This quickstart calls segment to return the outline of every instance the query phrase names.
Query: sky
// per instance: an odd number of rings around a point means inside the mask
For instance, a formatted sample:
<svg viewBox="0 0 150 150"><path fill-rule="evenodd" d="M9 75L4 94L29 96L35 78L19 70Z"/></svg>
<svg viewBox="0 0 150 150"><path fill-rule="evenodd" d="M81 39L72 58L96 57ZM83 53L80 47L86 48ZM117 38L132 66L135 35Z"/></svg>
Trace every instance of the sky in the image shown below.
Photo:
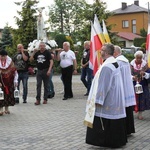
<svg viewBox="0 0 150 150"><path fill-rule="evenodd" d="M9 24L7 25L14 27L12 28L16 28L14 16L17 16L17 10L20 10L19 6L18 6L13 2L18 2L23 0L0 0L0 19L1 17L0 24L0 28L4 28L4 26L5 26L7 22ZM107 10L111 10L110 11L120 8L121 8L121 4L122 2L126 2L128 6L129 5L130 5L134 3L134 0L102 0L100 1L106 2ZM39 0L39 4L38 7L43 7L43 5L46 8L48 7L46 6L50 6L53 2L53 0ZM139 0L139 4L141 7L148 8L148 2L150 2L150 0ZM43 16L45 16L45 20L47 18L46 15L48 11L48 9L46 9L43 12ZM89 3L91 3L94 1L92 0L85 0Z"/></svg>

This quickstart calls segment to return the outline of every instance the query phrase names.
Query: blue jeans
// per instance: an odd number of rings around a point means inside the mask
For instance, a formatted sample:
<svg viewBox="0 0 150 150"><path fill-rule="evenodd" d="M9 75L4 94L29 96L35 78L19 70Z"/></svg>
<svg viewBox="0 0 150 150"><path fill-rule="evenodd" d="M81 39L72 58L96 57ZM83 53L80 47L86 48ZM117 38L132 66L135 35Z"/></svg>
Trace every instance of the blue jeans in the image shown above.
<svg viewBox="0 0 150 150"><path fill-rule="evenodd" d="M22 80L23 90L23 96L22 94L23 101L26 101L27 100L28 88L28 72L19 72L18 75L18 89L20 89L20 83Z"/></svg>
<svg viewBox="0 0 150 150"><path fill-rule="evenodd" d="M87 88L87 93L89 93L92 81L93 77L93 70L87 67L86 68L82 68L81 71L81 80L86 88Z"/></svg>
<svg viewBox="0 0 150 150"><path fill-rule="evenodd" d="M36 86L37 94L36 98L39 102L41 99L41 90L42 82L43 80L44 88L44 97L43 95L44 100L47 100L49 89L49 76L47 76L47 73L48 69L44 69L42 70L38 70L36 76L37 84Z"/></svg>
<svg viewBox="0 0 150 150"><path fill-rule="evenodd" d="M52 79L53 74L53 70L52 68L49 78L49 95L51 95L55 93L54 91L54 87Z"/></svg>

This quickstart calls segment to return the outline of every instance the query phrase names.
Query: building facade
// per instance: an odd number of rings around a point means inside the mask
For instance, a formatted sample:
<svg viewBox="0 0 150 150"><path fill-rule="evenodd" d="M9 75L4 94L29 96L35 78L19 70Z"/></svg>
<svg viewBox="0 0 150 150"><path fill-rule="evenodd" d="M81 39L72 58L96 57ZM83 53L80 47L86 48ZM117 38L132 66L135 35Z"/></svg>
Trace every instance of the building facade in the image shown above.
<svg viewBox="0 0 150 150"><path fill-rule="evenodd" d="M112 32L129 32L140 35L139 34L141 29L145 29L147 32L148 26L148 9L144 8L139 6L139 1L135 0L134 3L135 4L127 5L127 3L122 2L122 7L111 12L115 15L109 17L107 20L107 25L112 25Z"/></svg>

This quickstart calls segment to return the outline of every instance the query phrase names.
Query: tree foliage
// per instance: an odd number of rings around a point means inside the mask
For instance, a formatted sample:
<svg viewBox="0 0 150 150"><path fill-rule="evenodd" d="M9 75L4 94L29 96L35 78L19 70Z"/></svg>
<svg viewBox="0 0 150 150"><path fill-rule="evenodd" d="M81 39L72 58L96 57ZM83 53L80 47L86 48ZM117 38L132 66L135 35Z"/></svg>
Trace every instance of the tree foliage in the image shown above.
<svg viewBox="0 0 150 150"><path fill-rule="evenodd" d="M66 38L65 34L58 34L55 36L55 40L59 48L62 48L63 42L67 41L66 40Z"/></svg>
<svg viewBox="0 0 150 150"><path fill-rule="evenodd" d="M18 29L14 30L13 29L14 37L14 44L17 43L15 44L22 43L26 49L29 43L30 42L37 38L37 17L35 16L36 12L36 9L38 2L37 0L23 0L25 1L15 3L16 5L21 6L22 10L21 11L17 11L17 12L19 16L20 17L17 17L15 16L17 27L18 25Z"/></svg>
<svg viewBox="0 0 150 150"><path fill-rule="evenodd" d="M146 37L147 35L147 31L143 28L141 29L140 30L140 34L142 37Z"/></svg>
<svg viewBox="0 0 150 150"><path fill-rule="evenodd" d="M51 30L55 32L57 31L64 34L71 36L75 44L78 41L82 41L88 40L90 39L91 27L91 20L92 22L94 18L94 14L98 14L96 15L98 16L100 23L102 19L107 19L110 14L109 12L105 10L106 8L106 3L102 2L98 0L95 0L93 4L87 4L85 0L69 0L71 1L66 0L62 1L63 0L54 0L55 4L50 7L49 16L49 22L51 26Z"/></svg>
<svg viewBox="0 0 150 150"><path fill-rule="evenodd" d="M60 33L70 35L70 33L74 30L78 30L76 29L80 28L79 24L81 25L84 21L84 19L82 13L85 8L84 8L86 3L85 0L69 0L71 1L65 0L54 0L55 4L50 7L49 16L49 21L51 25L51 28L53 31L58 30Z"/></svg>
<svg viewBox="0 0 150 150"><path fill-rule="evenodd" d="M6 25L3 30L2 32L2 36L1 41L0 48L3 49L7 50L9 46L10 48L12 45L12 37L10 29L11 28L7 26L9 25Z"/></svg>
<svg viewBox="0 0 150 150"><path fill-rule="evenodd" d="M63 42L64 42L68 41L70 44L71 51L72 50L74 50L74 46L73 43L74 45L72 38L69 36L64 35L66 34L58 34L55 36L55 40L59 48L62 48L63 44Z"/></svg>
<svg viewBox="0 0 150 150"><path fill-rule="evenodd" d="M135 38L133 42L134 46L138 47L142 47L140 46L144 43L146 43L146 38Z"/></svg>

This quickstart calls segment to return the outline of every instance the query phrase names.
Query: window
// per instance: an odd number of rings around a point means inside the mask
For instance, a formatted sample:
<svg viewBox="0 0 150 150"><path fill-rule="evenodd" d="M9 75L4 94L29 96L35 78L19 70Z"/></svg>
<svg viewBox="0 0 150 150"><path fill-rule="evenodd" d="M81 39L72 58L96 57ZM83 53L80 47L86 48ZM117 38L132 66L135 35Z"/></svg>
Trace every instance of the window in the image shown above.
<svg viewBox="0 0 150 150"><path fill-rule="evenodd" d="M132 25L136 25L136 20L132 20Z"/></svg>
<svg viewBox="0 0 150 150"><path fill-rule="evenodd" d="M132 33L136 33L136 20L134 20L136 19L132 20Z"/></svg>
<svg viewBox="0 0 150 150"><path fill-rule="evenodd" d="M124 28L128 28L129 26L129 21L125 20L123 20L122 23L122 27Z"/></svg>

